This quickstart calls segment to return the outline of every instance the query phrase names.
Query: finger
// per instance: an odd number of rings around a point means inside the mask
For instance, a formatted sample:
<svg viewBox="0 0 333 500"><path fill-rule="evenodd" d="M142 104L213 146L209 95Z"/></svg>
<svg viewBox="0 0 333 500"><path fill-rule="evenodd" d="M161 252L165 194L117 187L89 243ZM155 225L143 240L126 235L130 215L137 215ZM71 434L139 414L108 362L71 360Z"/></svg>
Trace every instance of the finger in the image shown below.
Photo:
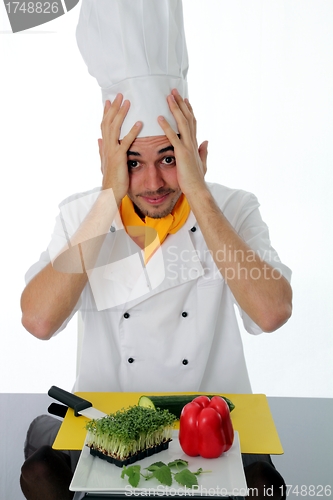
<svg viewBox="0 0 333 500"><path fill-rule="evenodd" d="M176 147L180 140L177 134L173 129L168 122L163 116L159 116L158 118L158 122L167 138L168 138L172 146Z"/></svg>
<svg viewBox="0 0 333 500"><path fill-rule="evenodd" d="M191 106L190 102L187 98L187 96L184 100L177 89L172 89L171 93L174 97L175 98L178 105L184 114L185 117L189 119L195 118L192 106Z"/></svg>
<svg viewBox="0 0 333 500"><path fill-rule="evenodd" d="M105 102L103 114L103 120L106 115L111 106L111 102L110 100L106 100Z"/></svg>
<svg viewBox="0 0 333 500"><path fill-rule="evenodd" d="M113 102L109 101L110 105L107 109L104 116L103 117L102 125L105 123L111 123L118 112L122 104L123 100L123 95L119 93L118 93L115 98Z"/></svg>
<svg viewBox="0 0 333 500"><path fill-rule="evenodd" d="M103 151L103 141L102 139L98 139L98 143L99 151L100 158L102 161Z"/></svg>
<svg viewBox="0 0 333 500"><path fill-rule="evenodd" d="M197 145L197 140L196 136L197 132L197 123L194 115L193 110L189 103L188 99L183 100L179 93L177 89L173 89L172 94L176 101L180 109L184 115L188 122L189 128L192 135L192 139Z"/></svg>
<svg viewBox="0 0 333 500"><path fill-rule="evenodd" d="M134 125L129 132L121 141L121 147L127 152L129 149L132 143L134 142L141 130L143 125L141 121L137 121Z"/></svg>
<svg viewBox="0 0 333 500"><path fill-rule="evenodd" d="M130 102L127 100L125 100L120 107L117 112L112 122L108 126L109 136L113 144L118 144L119 142L120 131L129 110L130 106Z"/></svg>
<svg viewBox="0 0 333 500"><path fill-rule="evenodd" d="M191 119L192 118L192 114L187 105L185 101L179 93L180 92L176 89L172 89L171 93L175 99L179 107L187 119Z"/></svg>
<svg viewBox="0 0 333 500"><path fill-rule="evenodd" d="M103 111L103 115L102 120L100 126L100 127L102 131L103 124L105 120L105 118L111 106L111 101L106 99Z"/></svg>
<svg viewBox="0 0 333 500"><path fill-rule="evenodd" d="M200 146L198 150L199 154L203 167L203 173L205 174L207 170L207 165L208 147L208 141L204 141Z"/></svg>
<svg viewBox="0 0 333 500"><path fill-rule="evenodd" d="M126 100L122 103L121 101L123 97L121 94L118 94L115 100L109 109L107 114L103 121L101 126L103 139L107 139L114 146L118 144L119 140L120 130L124 120L128 112L130 105L130 101Z"/></svg>
<svg viewBox="0 0 333 500"><path fill-rule="evenodd" d="M171 113L172 113L176 121L180 135L186 147L190 147L192 143L192 140L190 126L188 119L184 115L175 99L175 97L171 94L167 99Z"/></svg>
<svg viewBox="0 0 333 500"><path fill-rule="evenodd" d="M193 109L187 97L186 99L185 97L184 101L186 105L192 114L194 114L193 111Z"/></svg>
<svg viewBox="0 0 333 500"><path fill-rule="evenodd" d="M197 122L194 114L193 109L187 97L186 99L185 97L184 101L186 106L190 112L190 113L192 116L193 130L196 138L197 130Z"/></svg>
<svg viewBox="0 0 333 500"><path fill-rule="evenodd" d="M103 156L104 158L103 147L103 141L102 139L98 139L98 143L100 159L101 163L101 171L103 175L104 173L104 163Z"/></svg>
<svg viewBox="0 0 333 500"><path fill-rule="evenodd" d="M105 125L107 117L110 115L110 109L112 108L112 104L110 100L106 100L105 103L103 112L103 116L102 121L100 126L101 130L103 130L103 126ZM114 102L116 101L117 97L116 98Z"/></svg>

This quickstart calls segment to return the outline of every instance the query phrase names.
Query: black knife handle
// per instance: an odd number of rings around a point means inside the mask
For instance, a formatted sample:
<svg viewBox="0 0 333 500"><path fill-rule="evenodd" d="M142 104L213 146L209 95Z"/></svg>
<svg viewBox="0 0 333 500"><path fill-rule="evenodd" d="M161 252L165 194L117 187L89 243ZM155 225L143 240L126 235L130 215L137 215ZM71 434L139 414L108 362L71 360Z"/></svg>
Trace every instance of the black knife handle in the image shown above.
<svg viewBox="0 0 333 500"><path fill-rule="evenodd" d="M67 414L68 407L61 404L55 403L51 403L48 408L48 412L53 415L55 415L62 418L65 418L66 412Z"/></svg>
<svg viewBox="0 0 333 500"><path fill-rule="evenodd" d="M90 407L92 407L92 403L71 393L64 390L53 385L48 392L49 396L65 404L74 410L74 415L80 417L79 412Z"/></svg>

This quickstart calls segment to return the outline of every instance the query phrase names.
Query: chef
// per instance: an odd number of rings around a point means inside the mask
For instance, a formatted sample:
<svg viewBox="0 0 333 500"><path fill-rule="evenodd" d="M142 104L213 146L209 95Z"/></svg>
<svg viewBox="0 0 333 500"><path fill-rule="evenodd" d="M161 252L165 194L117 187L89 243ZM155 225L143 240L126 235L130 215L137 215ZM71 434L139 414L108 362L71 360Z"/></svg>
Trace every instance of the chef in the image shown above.
<svg viewBox="0 0 333 500"><path fill-rule="evenodd" d="M235 310L236 305L248 333L272 332L285 323L291 315L290 270L282 263L270 243L267 226L261 219L257 198L250 193L206 182L207 142L197 146L196 121L188 98L187 79L188 61L180 0L97 0L83 0L77 32L78 45L92 75L96 77L102 89L104 108L99 145L102 173L102 187L74 195L62 202L49 247L26 275L27 285L22 295L22 321L27 330L40 339L49 339L60 332L77 311L82 315L84 330L79 372L74 389L80 391L199 391L234 393L251 392ZM72 498L68 488L71 465L67 455L42 447L22 467L21 488L28 499L47 498ZM248 484L258 484L258 469L266 485L276 471L269 460L259 464L246 462ZM41 475L41 462L47 470Z"/></svg>

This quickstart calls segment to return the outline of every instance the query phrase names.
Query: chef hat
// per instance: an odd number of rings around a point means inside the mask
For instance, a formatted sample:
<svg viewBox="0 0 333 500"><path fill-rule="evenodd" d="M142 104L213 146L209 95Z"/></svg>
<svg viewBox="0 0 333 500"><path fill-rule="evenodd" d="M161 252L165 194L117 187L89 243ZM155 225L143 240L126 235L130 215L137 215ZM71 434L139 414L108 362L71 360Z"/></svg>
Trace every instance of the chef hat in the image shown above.
<svg viewBox="0 0 333 500"><path fill-rule="evenodd" d="M76 35L79 48L88 68L89 73L96 78L102 90L103 104L108 98L112 102L119 92L132 103L121 130L121 139L127 134L136 121L143 121L143 127L138 137L164 135L157 121L158 115L163 115L177 132L177 126L165 99L175 87L184 98L188 96L187 85L188 57L183 23L182 0L82 0L80 15Z"/></svg>

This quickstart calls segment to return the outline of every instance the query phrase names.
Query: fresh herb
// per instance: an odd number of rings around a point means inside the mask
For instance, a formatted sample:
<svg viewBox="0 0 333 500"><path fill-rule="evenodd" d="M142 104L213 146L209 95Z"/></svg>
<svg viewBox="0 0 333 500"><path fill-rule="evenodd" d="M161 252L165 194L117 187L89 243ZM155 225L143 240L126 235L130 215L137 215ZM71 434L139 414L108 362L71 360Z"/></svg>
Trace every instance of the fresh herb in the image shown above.
<svg viewBox="0 0 333 500"><path fill-rule="evenodd" d="M185 467L189 464L188 463L186 460L180 459L178 459L168 463L169 467L174 467L178 468Z"/></svg>
<svg viewBox="0 0 333 500"><path fill-rule="evenodd" d="M198 485L198 482L196 474L190 471L189 469L185 468L180 472L176 473L174 477L177 482L182 485L191 488Z"/></svg>
<svg viewBox="0 0 333 500"><path fill-rule="evenodd" d="M166 464L160 461L152 464L143 470L149 471L146 473L142 473L140 465L123 466L121 478L125 478L127 475L129 484L133 487L137 487L140 480L140 476L147 480L155 478L163 485L171 487L173 479L181 485L190 488L198 486L197 476L203 473L209 472L211 471L203 471L201 467L197 471L192 472L187 468L188 462L182 459L178 459Z"/></svg>
<svg viewBox="0 0 333 500"><path fill-rule="evenodd" d="M140 469L141 469L140 465L131 465L133 466L125 467L124 465L121 477L124 478L126 474L128 476L128 480L131 486L136 487L138 486L140 479Z"/></svg>
<svg viewBox="0 0 333 500"><path fill-rule="evenodd" d="M113 414L108 415L100 419L90 421L86 424L87 432L87 445L119 460L123 460L130 456L164 442L170 441L172 437L173 425L177 418L167 410L158 410L136 406L126 409L120 410Z"/></svg>

